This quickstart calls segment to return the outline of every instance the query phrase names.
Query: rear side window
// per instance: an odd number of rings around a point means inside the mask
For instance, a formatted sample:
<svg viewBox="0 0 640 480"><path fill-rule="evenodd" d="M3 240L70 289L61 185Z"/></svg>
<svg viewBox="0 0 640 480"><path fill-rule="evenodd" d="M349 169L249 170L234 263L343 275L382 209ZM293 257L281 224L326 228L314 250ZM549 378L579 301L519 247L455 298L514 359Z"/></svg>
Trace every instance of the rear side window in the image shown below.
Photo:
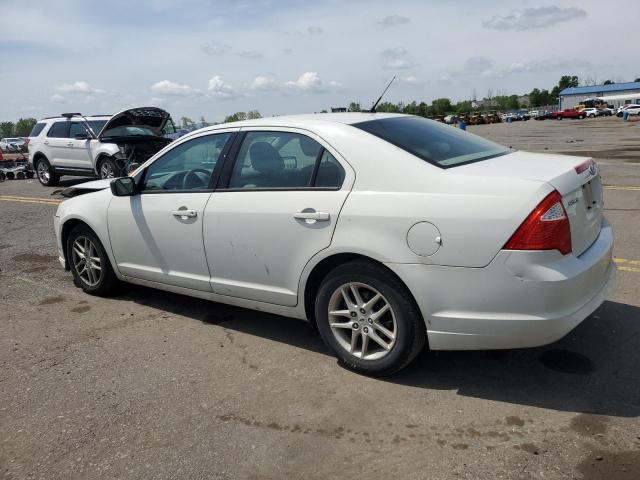
<svg viewBox="0 0 640 480"><path fill-rule="evenodd" d="M69 130L69 122L62 121L60 122L55 122L51 127L47 133L47 137L56 138L67 138Z"/></svg>
<svg viewBox="0 0 640 480"><path fill-rule="evenodd" d="M459 129L437 122L418 117L408 116L373 120L354 124L352 125L380 138L432 164L442 168L448 168L479 161L510 153L510 149Z"/></svg>
<svg viewBox="0 0 640 480"><path fill-rule="evenodd" d="M45 123L36 123L32 129L32 130L29 135L29 137L37 137L42 131L46 125Z"/></svg>
<svg viewBox="0 0 640 480"><path fill-rule="evenodd" d="M239 150L229 183L230 189L267 189L322 188L340 188L344 179L344 171L339 163L316 141L304 135L287 132L248 132L245 137Z"/></svg>

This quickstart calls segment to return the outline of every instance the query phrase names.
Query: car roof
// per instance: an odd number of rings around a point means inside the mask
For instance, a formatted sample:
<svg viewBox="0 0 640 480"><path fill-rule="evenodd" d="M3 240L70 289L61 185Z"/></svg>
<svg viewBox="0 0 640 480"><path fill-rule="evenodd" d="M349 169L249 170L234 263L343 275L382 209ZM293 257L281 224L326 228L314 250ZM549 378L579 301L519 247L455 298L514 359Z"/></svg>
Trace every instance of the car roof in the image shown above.
<svg viewBox="0 0 640 480"><path fill-rule="evenodd" d="M80 119L84 118L88 120L109 120L114 115L88 115L86 116L80 116L72 117L68 120ZM68 118L63 116L52 116L43 118L40 122L48 120L67 120Z"/></svg>
<svg viewBox="0 0 640 480"><path fill-rule="evenodd" d="M307 114L278 116L233 122L224 124L219 124L201 129L198 131L209 130L214 130L223 128L258 127L294 127L309 128L325 126L330 123L350 125L366 121L409 116L404 114L380 113L354 113L327 113Z"/></svg>

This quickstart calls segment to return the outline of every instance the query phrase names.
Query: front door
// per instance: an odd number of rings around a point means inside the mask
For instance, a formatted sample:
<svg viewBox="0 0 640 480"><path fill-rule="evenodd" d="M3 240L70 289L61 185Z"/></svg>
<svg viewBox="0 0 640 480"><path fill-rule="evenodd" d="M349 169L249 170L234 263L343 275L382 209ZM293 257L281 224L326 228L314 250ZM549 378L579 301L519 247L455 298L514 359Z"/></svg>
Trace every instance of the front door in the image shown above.
<svg viewBox="0 0 640 480"><path fill-rule="evenodd" d="M125 276L176 286L205 291L211 291L210 275L206 259L202 235L204 210L211 196L214 172L232 132L202 134L198 137L176 142L176 146L162 155L146 168L141 179L141 193L128 197L114 197L109 205L108 218L109 233L113 254L119 271Z"/></svg>
<svg viewBox="0 0 640 480"><path fill-rule="evenodd" d="M353 174L347 164L341 164L321 143L320 139L292 131L263 131L253 130L245 133L232 169L221 180L223 188L214 192L205 210L204 239L207 258L212 277L212 288L215 293L288 306L296 306L298 283L304 266L316 253L329 246L339 214L353 182Z"/></svg>
<svg viewBox="0 0 640 480"><path fill-rule="evenodd" d="M91 145L97 145L100 141L93 139L76 139L76 135L80 134L87 135L89 134L84 124L85 123L72 121L70 124L69 139L68 145L70 146L68 153L68 158L69 162L68 167L83 170L93 170L93 166L91 149Z"/></svg>

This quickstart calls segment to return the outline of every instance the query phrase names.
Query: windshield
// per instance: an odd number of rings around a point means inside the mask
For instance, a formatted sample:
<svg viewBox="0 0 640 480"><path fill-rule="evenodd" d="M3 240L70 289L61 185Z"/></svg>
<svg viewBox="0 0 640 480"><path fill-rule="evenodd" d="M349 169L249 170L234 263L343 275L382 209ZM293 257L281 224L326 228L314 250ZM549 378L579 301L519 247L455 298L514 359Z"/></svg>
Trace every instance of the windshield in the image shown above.
<svg viewBox="0 0 640 480"><path fill-rule="evenodd" d="M115 137L138 136L159 136L157 132L153 128L145 126L119 126L107 130L102 133L101 137Z"/></svg>
<svg viewBox="0 0 640 480"><path fill-rule="evenodd" d="M352 125L380 138L432 164L442 168L448 168L479 161L510 153L510 149L454 127L420 117L408 116L373 120L354 124Z"/></svg>
<svg viewBox="0 0 640 480"><path fill-rule="evenodd" d="M107 122L107 120L87 120L87 122L93 131L96 135L100 133L100 132Z"/></svg>

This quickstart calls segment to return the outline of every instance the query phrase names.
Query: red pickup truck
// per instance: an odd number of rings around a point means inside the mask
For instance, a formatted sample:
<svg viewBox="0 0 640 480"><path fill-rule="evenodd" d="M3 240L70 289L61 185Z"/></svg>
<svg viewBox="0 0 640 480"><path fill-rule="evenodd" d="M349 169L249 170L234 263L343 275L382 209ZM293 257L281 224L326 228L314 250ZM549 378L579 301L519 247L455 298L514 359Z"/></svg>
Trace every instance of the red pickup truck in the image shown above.
<svg viewBox="0 0 640 480"><path fill-rule="evenodd" d="M564 109L566 110L555 112L554 116L557 120L561 120L564 118L575 118L584 119L586 116L584 112L573 109Z"/></svg>

